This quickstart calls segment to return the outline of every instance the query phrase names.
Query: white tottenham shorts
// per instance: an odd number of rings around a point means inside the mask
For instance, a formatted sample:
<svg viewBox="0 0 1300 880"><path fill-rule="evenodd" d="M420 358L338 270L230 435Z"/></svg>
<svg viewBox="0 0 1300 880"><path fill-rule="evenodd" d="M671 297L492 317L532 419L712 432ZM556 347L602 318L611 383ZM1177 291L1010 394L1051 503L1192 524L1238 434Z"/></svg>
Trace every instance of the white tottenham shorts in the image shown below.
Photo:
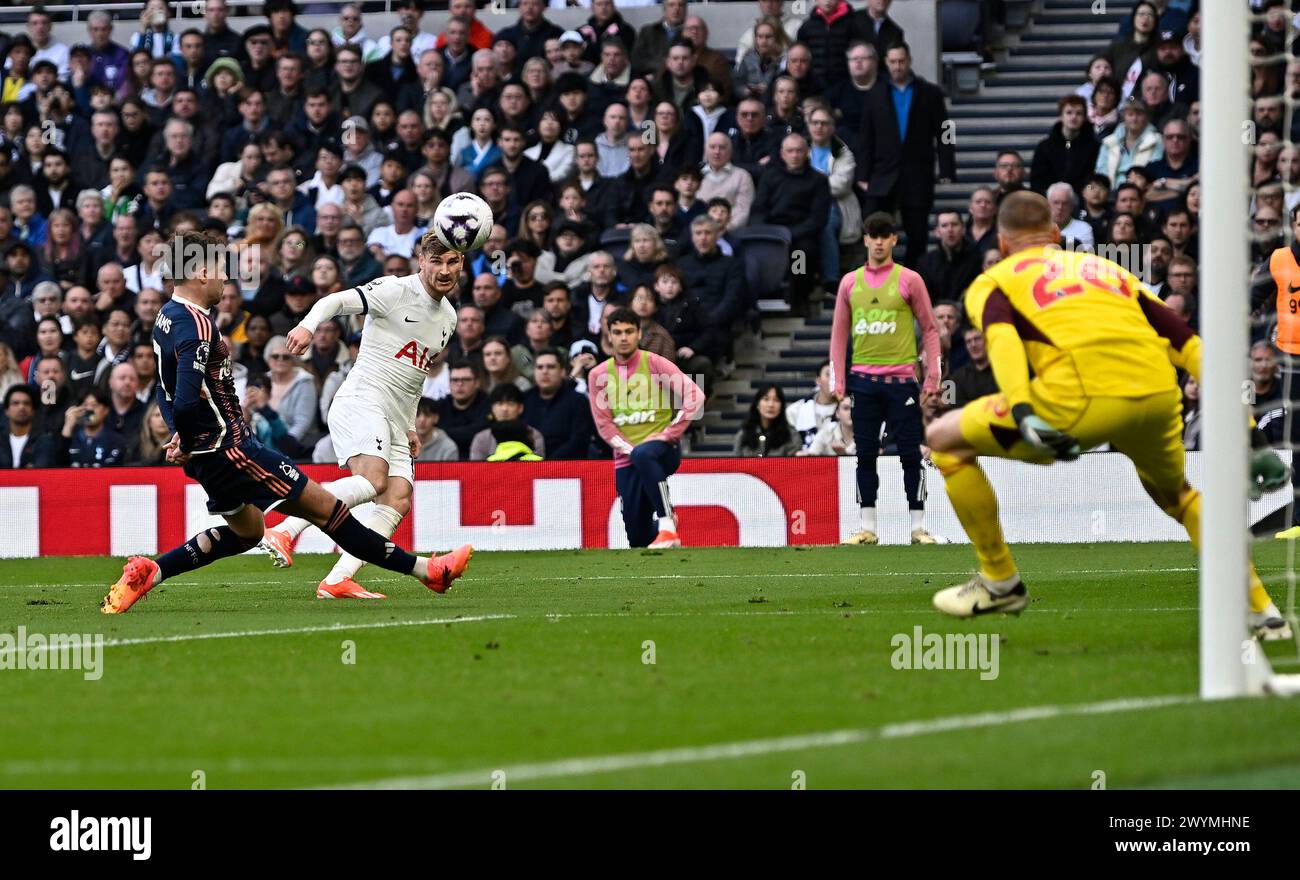
<svg viewBox="0 0 1300 880"><path fill-rule="evenodd" d="M413 463L407 439L407 417L390 412L380 403L358 398L336 396L330 407L328 422L329 431L339 465L344 466L354 455L371 455L388 461L388 477L401 477L413 485Z"/></svg>

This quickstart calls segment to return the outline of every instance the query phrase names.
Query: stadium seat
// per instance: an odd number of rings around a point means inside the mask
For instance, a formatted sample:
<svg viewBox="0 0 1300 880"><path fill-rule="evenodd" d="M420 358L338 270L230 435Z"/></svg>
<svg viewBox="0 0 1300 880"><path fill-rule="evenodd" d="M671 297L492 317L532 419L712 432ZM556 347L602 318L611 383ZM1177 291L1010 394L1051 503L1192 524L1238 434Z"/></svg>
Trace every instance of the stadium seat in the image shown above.
<svg viewBox="0 0 1300 880"><path fill-rule="evenodd" d="M622 253L630 244L631 229L627 228L608 228L600 234L600 244L602 249L614 253Z"/></svg>
<svg viewBox="0 0 1300 880"><path fill-rule="evenodd" d="M757 307L761 311L786 310L785 290L792 236L788 227L771 225L755 225L737 228L731 234L744 264L747 290L747 308Z"/></svg>

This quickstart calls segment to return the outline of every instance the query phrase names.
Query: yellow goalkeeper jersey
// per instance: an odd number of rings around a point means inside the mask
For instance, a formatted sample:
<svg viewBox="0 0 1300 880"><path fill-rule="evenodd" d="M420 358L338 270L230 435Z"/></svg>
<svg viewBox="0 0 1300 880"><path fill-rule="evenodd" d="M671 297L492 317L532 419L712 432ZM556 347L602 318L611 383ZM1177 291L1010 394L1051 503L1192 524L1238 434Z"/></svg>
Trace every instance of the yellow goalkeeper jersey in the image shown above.
<svg viewBox="0 0 1300 880"><path fill-rule="evenodd" d="M1143 397L1177 388L1175 365L1200 375L1199 339L1181 318L1159 301L1139 278L1112 261L1090 254L1043 246L1022 251L1004 259L979 276L967 290L965 306L969 320L986 334L990 359L1000 387L1012 405L1029 401L1029 377L1025 361L1037 377L1036 392L1064 401L1079 397Z"/></svg>

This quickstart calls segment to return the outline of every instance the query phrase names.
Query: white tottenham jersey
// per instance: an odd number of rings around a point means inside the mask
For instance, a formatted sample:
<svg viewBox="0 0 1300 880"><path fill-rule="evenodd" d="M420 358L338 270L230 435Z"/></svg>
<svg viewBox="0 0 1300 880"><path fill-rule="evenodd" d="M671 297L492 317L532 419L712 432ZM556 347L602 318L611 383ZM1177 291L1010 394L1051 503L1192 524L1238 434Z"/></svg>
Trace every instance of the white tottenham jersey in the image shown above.
<svg viewBox="0 0 1300 880"><path fill-rule="evenodd" d="M330 309L313 324L311 313L302 325L312 331L320 321L337 314L366 314L358 357L335 399L359 398L380 403L393 416L412 426L423 385L434 357L447 345L455 331L457 320L456 310L448 298L435 300L427 293L417 274L404 277L387 276L336 295L342 299L339 309Z"/></svg>

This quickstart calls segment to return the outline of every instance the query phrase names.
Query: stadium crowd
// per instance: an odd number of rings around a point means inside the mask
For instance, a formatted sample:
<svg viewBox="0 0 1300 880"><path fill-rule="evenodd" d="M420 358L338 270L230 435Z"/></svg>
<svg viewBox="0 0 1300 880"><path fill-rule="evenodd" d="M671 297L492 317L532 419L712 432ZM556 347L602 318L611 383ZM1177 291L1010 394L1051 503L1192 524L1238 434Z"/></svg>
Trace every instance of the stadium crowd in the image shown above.
<svg viewBox="0 0 1300 880"><path fill-rule="evenodd" d="M330 461L328 406L357 353L359 322L323 323L305 359L288 355L283 337L322 295L412 269L412 249L443 195L470 190L487 200L497 219L484 250L468 256L455 339L432 367L417 419L422 461L489 458L492 423L523 417L532 451L551 459L609 456L591 426L584 376L610 349L601 318L627 304L643 319L643 345L713 385L737 335L758 313L744 270L746 229L785 226L794 253L784 290L793 313L804 315L863 260L862 218L878 210L895 213L905 234L901 262L922 274L933 305L957 405L994 388L980 335L962 321L964 287L999 256L994 218L1001 197L1027 187L1047 196L1066 242L1124 255L1169 305L1195 323L1200 192L1197 175L1199 16L1195 0L1141 2L1059 105L1059 118L1029 157L1003 150L963 211L934 212L936 184L957 177L953 137L942 89L913 72L905 33L889 16L890 0L818 0L803 19L779 0L759 0L733 59L711 45L705 7L665 0L661 20L633 29L610 0L592 0L588 22L567 32L547 19L543 0L525 0L489 21L473 0L449 0L450 19L440 34L423 27L423 0L398 0L399 25L382 34L367 33L359 5L342 7L335 29L304 29L293 0L268 0L263 22L236 33L225 0L204 0L204 16L175 29L166 3L150 0L136 22L91 12L84 42L69 46L53 40L50 15L37 7L20 33L0 35L4 74L0 103L0 467L157 464L168 433L154 400L157 372L150 331L171 286L158 250L178 230L202 228L230 243L232 277L217 309L247 416L261 440L301 460ZM1300 95L1300 62L1277 62L1292 20L1283 0L1271 0L1251 43L1257 138L1252 215L1257 262L1265 262L1300 196L1300 153L1283 143L1283 95ZM852 454L848 408L836 404L823 367L814 396L787 408L780 387L761 388L735 444L737 455Z"/></svg>

